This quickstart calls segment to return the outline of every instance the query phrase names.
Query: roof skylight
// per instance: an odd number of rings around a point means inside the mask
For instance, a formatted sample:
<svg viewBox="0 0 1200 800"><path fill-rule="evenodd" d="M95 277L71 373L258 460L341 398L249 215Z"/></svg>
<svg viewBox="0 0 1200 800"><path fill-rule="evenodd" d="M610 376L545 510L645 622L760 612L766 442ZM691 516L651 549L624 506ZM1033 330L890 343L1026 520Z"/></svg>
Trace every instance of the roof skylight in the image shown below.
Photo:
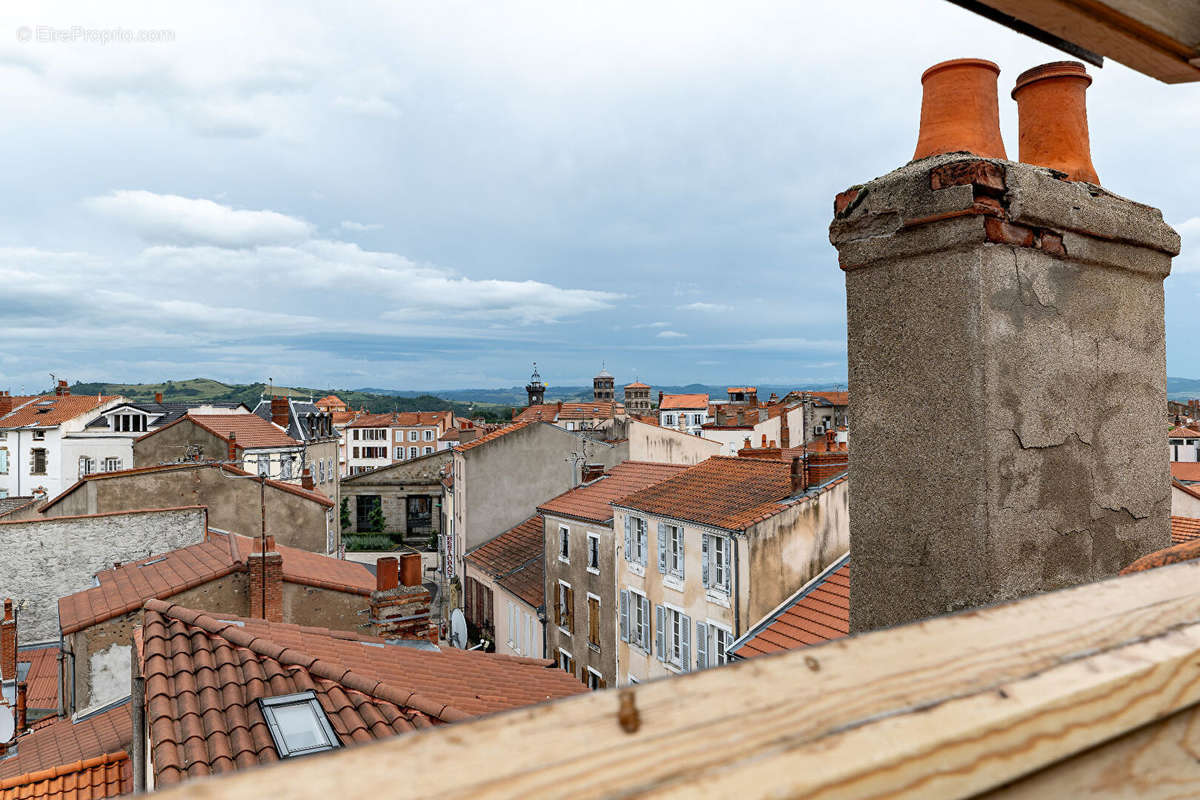
<svg viewBox="0 0 1200 800"><path fill-rule="evenodd" d="M269 698L260 698L259 703L280 758L296 757L335 749L342 746L314 692L307 691L299 693Z"/></svg>

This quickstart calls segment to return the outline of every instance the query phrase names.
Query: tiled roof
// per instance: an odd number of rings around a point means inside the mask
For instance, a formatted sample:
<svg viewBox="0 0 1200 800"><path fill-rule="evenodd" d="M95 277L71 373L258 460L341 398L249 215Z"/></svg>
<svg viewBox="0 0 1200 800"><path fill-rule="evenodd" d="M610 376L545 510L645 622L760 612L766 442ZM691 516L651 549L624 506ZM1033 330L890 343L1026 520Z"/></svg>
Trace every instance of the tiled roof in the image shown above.
<svg viewBox="0 0 1200 800"><path fill-rule="evenodd" d="M217 620L205 613L151 600L146 607L142 637L148 725L157 783L164 787L192 777L227 772L280 760L257 700L304 691L314 692L340 739L347 745L389 737L400 733L587 691L582 684L547 661L449 649L435 652L386 643L381 639L349 633L248 619Z"/></svg>
<svg viewBox="0 0 1200 800"><path fill-rule="evenodd" d="M776 460L713 456L671 478L615 501L615 505L733 530L743 530L764 518L780 511L785 507L779 502L792 494L789 464Z"/></svg>
<svg viewBox="0 0 1200 800"><path fill-rule="evenodd" d="M732 652L739 657L747 658L785 650L791 650L844 637L849 633L850 576L849 552L833 563L747 633L740 645L736 642Z"/></svg>
<svg viewBox="0 0 1200 800"><path fill-rule="evenodd" d="M709 394L694 393L696 394L684 394L664 395L659 407L662 410L687 409L707 409L709 402Z"/></svg>
<svg viewBox="0 0 1200 800"><path fill-rule="evenodd" d="M459 428L450 427L439 437L439 441L459 441L461 436Z"/></svg>
<svg viewBox="0 0 1200 800"><path fill-rule="evenodd" d="M342 412L331 412L332 418L333 425L343 425L352 421L359 416L359 413L354 411L346 411Z"/></svg>
<svg viewBox="0 0 1200 800"><path fill-rule="evenodd" d="M53 710L57 713L58 705L58 667L59 647L55 645L46 647L22 648L17 651L17 664L28 663L29 667L25 679L27 686L27 707L36 711Z"/></svg>
<svg viewBox="0 0 1200 800"><path fill-rule="evenodd" d="M258 539L210 530L206 541L99 572L95 575L99 585L59 599L59 619L62 632L68 634L135 610L151 599L165 599L243 569L247 558L254 550ZM277 544L276 549L282 557L283 580L287 582L368 596L375 587L375 578L364 565Z"/></svg>
<svg viewBox="0 0 1200 800"><path fill-rule="evenodd" d="M538 510L544 513L562 515L602 523L610 521L613 516L611 502L639 491L674 476L688 468L684 465L663 464L649 462L627 461L612 468L601 478L568 491L539 506Z"/></svg>
<svg viewBox="0 0 1200 800"><path fill-rule="evenodd" d="M130 705L127 701L116 707L90 715L75 722L68 718L58 719L18 739L16 755L0 759L0 780L7 780L15 777L88 760L105 754L125 751L131 740L131 726Z"/></svg>
<svg viewBox="0 0 1200 800"><path fill-rule="evenodd" d="M46 502L39 510L42 514L89 481L105 480L140 474L210 468L214 469L219 468L234 475L251 477L252 473L227 464L220 465L210 462L188 462L190 463L168 464L91 474L84 477L55 497ZM308 490L296 485L275 480L267 479L266 485L319 503L327 507L331 507L335 504L323 493L316 489Z"/></svg>
<svg viewBox="0 0 1200 800"><path fill-rule="evenodd" d="M493 577L497 584L536 609L544 604L544 586L545 574L543 520L540 515L535 515L466 554L465 560Z"/></svg>
<svg viewBox="0 0 1200 800"><path fill-rule="evenodd" d="M361 415L346 427L353 428L408 427L425 426L435 426L446 419L451 415L451 411L435 411L433 412L401 412Z"/></svg>
<svg viewBox="0 0 1200 800"><path fill-rule="evenodd" d="M0 429L27 427L47 428L54 427L84 414L95 410L112 401L119 400L120 396L58 395L46 395L30 398L14 398L14 409L6 415L0 416ZM27 399L30 401L19 407L15 407L18 401Z"/></svg>
<svg viewBox="0 0 1200 800"><path fill-rule="evenodd" d="M133 792L132 771L128 755L124 752L115 752L22 775L0 782L0 800L99 800Z"/></svg>
<svg viewBox="0 0 1200 800"><path fill-rule="evenodd" d="M814 397L821 399L835 406L845 406L849 405L849 391L818 391L809 393Z"/></svg>
<svg viewBox="0 0 1200 800"><path fill-rule="evenodd" d="M1124 575L1200 558L1200 539L1190 539L1143 556L1121 570L1119 574Z"/></svg>
<svg viewBox="0 0 1200 800"><path fill-rule="evenodd" d="M560 405L556 403L527 406L514 419L519 422L528 421L588 420L625 415L623 404L605 401L603 402L581 403L565 402Z"/></svg>
<svg viewBox="0 0 1200 800"><path fill-rule="evenodd" d="M1181 426L1173 428L1168 433L1169 438L1195 439L1200 438L1200 432L1190 428Z"/></svg>
<svg viewBox="0 0 1200 800"><path fill-rule="evenodd" d="M465 452L536 423L533 419L514 423L500 428L468 442L453 447L456 452Z"/></svg>
<svg viewBox="0 0 1200 800"><path fill-rule="evenodd" d="M316 401L315 404L319 407L326 407L330 406L339 407L346 407L346 404L338 396L330 394Z"/></svg>
<svg viewBox="0 0 1200 800"><path fill-rule="evenodd" d="M1200 539L1200 519L1177 516L1171 516L1171 523L1172 543L1177 544Z"/></svg>
<svg viewBox="0 0 1200 800"><path fill-rule="evenodd" d="M298 447L302 444L274 424L252 413L248 414L190 414L186 417L200 427L227 441L231 432L235 434L238 448L263 448Z"/></svg>
<svg viewBox="0 0 1200 800"><path fill-rule="evenodd" d="M1172 461L1170 464L1171 475L1176 480L1189 483L1200 482L1200 462L1182 462Z"/></svg>
<svg viewBox="0 0 1200 800"><path fill-rule="evenodd" d="M651 387L644 383L638 381L634 381L636 382L625 385L624 389L650 389Z"/></svg>
<svg viewBox="0 0 1200 800"><path fill-rule="evenodd" d="M757 393L757 387L749 386L743 387L727 387L727 393Z"/></svg>

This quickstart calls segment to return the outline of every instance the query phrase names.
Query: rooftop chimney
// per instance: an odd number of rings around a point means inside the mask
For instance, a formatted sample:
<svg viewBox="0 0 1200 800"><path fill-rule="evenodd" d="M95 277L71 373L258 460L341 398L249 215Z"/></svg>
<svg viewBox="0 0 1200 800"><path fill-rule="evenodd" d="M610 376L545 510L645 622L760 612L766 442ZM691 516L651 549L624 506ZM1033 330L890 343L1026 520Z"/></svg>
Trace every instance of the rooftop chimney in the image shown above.
<svg viewBox="0 0 1200 800"><path fill-rule="evenodd" d="M849 456L851 482L852 633L1110 577L1135 559L1170 544L1168 467L1161 422L1166 402L1163 284L1181 240L1157 211L1048 169L950 151L912 163L837 196L830 233L847 286L849 389L854 399L856 448Z"/></svg>
<svg viewBox="0 0 1200 800"><path fill-rule="evenodd" d="M271 421L276 425L287 430L289 423L289 403L287 397L273 396L271 400Z"/></svg>
<svg viewBox="0 0 1200 800"><path fill-rule="evenodd" d="M301 481L302 488L310 490L314 489L315 485L312 474L311 468L306 467L302 470Z"/></svg>
<svg viewBox="0 0 1200 800"><path fill-rule="evenodd" d="M15 680L17 659L17 625L13 610L13 602L11 598L6 598L3 605L4 613L3 618L0 622L0 680L8 681Z"/></svg>
<svg viewBox="0 0 1200 800"><path fill-rule="evenodd" d="M790 431L788 423L788 410L785 406L780 416L780 448L787 450L790 446Z"/></svg>
<svg viewBox="0 0 1200 800"><path fill-rule="evenodd" d="M56 396L69 396L70 392L67 381L58 379L55 391Z"/></svg>
<svg viewBox="0 0 1200 800"><path fill-rule="evenodd" d="M1091 160L1085 93L1092 80L1082 63L1067 61L1045 64L1026 71L1018 77L1012 95L1018 104L1020 160L1024 163L1052 168L1065 173L1068 180L1100 184Z"/></svg>
<svg viewBox="0 0 1200 800"><path fill-rule="evenodd" d="M584 464L582 468L581 483L587 483L596 480L603 476L605 469L604 464Z"/></svg>
<svg viewBox="0 0 1200 800"><path fill-rule="evenodd" d="M228 440L227 459L232 462L236 462L238 460L237 453L237 446L236 433L231 431L228 435Z"/></svg>
<svg viewBox="0 0 1200 800"><path fill-rule="evenodd" d="M27 722L27 684L24 680L16 685L16 723L15 727L17 732L23 731L28 727Z"/></svg>
<svg viewBox="0 0 1200 800"><path fill-rule="evenodd" d="M0 415L6 414L12 411L13 407L13 399L9 391L0 391Z"/></svg>
<svg viewBox="0 0 1200 800"><path fill-rule="evenodd" d="M155 403L159 404L163 404L163 396L162 392L155 392Z"/></svg>
<svg viewBox="0 0 1200 800"><path fill-rule="evenodd" d="M377 561L377 590L371 593L369 614L372 633L383 638L422 639L435 640L435 628L431 624L431 598L428 590L422 583L421 557L419 553L407 553L402 555L398 565L395 557L387 557Z"/></svg>
<svg viewBox="0 0 1200 800"><path fill-rule="evenodd" d="M808 487L808 469L807 464L803 458L799 456L793 456L791 460L791 489L793 494L795 494L806 491Z"/></svg>
<svg viewBox="0 0 1200 800"><path fill-rule="evenodd" d="M249 579L250 617L263 619L272 622L283 622L282 595L282 555L276 551L274 536L267 536L265 544L266 552L257 549L263 545L256 543L256 550L247 557L246 567Z"/></svg>

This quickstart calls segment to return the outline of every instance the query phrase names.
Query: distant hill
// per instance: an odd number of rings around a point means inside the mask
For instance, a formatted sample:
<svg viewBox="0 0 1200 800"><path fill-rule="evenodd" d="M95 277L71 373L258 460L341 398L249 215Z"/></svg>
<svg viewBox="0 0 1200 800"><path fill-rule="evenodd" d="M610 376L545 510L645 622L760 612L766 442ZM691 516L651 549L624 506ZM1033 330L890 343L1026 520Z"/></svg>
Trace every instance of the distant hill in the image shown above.
<svg viewBox="0 0 1200 800"><path fill-rule="evenodd" d="M365 408L371 412L453 410L457 415L483 416L496 419L508 419L510 409L454 401L426 393L382 394L358 390L270 386L264 383L242 384L227 384L207 378L195 378L187 380L148 384L88 383L76 383L70 386L72 394L91 394L122 395L134 401L152 401L158 392L162 392L164 401L213 402L241 402L253 409L262 398L273 392L277 395L314 400L334 393L354 409Z"/></svg>
<svg viewBox="0 0 1200 800"><path fill-rule="evenodd" d="M485 389L434 390L429 393L458 402L488 403L509 406L524 406L528 400L524 386L514 386L506 388ZM661 391L667 394L694 393L706 393L715 399L726 397L729 384L712 385L690 384L685 386L675 385L653 385L653 400L657 403L657 392ZM550 402L590 401L593 396L593 388L589 386L551 386L546 391L545 399ZM765 401L773 391L780 396L795 389L825 390L846 389L845 383L806 385L758 385L759 397ZM371 388L357 390L375 394L403 397L416 396L417 392ZM618 399L623 399L622 389L619 385L616 390Z"/></svg>
<svg viewBox="0 0 1200 800"><path fill-rule="evenodd" d="M1169 399L1177 401L1184 401L1194 398L1200 398L1200 379L1175 378L1167 377L1167 391Z"/></svg>

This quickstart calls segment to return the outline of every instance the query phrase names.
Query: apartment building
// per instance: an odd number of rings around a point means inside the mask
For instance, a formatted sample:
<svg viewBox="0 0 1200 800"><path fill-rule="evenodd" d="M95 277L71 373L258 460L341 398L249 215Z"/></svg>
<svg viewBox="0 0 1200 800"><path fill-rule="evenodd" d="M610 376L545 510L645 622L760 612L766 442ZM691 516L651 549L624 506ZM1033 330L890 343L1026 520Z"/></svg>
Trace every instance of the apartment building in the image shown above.
<svg viewBox="0 0 1200 800"><path fill-rule="evenodd" d="M710 411L709 394L699 393L665 395L660 393L659 406L659 423L664 427L677 429L693 435L700 435L702 426L713 421L713 417Z"/></svg>
<svg viewBox="0 0 1200 800"><path fill-rule="evenodd" d="M621 685L726 663L734 640L845 552L849 545L848 491L844 472L811 486L804 462L716 456L671 478L614 501L614 529L622 533L616 556L618 631L616 672Z"/></svg>
<svg viewBox="0 0 1200 800"><path fill-rule="evenodd" d="M451 442L440 439L447 430L456 426L453 411L397 412L381 414L363 414L346 425L347 472L351 475L450 448Z"/></svg>

